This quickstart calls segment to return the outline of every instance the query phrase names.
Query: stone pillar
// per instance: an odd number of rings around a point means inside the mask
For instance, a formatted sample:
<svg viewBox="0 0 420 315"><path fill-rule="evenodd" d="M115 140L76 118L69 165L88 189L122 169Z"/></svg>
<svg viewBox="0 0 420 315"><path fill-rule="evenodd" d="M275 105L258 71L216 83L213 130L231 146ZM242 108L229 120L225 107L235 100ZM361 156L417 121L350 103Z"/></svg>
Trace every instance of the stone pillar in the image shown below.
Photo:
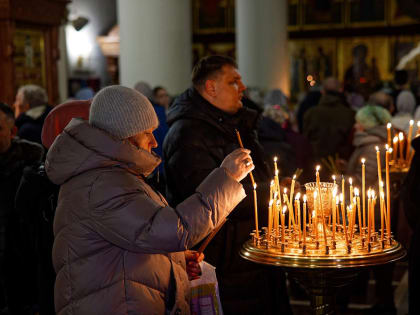
<svg viewBox="0 0 420 315"><path fill-rule="evenodd" d="M236 22L236 39L237 59L240 72L246 85L250 87L256 87L265 90L269 90L275 88L280 88L286 95L290 95L289 88L289 63L287 39L287 0L236 0L235 18Z"/></svg>
<svg viewBox="0 0 420 315"><path fill-rule="evenodd" d="M120 28L120 84L132 87L139 81L146 81L152 86L161 85L168 89L170 94L180 93L192 84L190 78L192 66L192 58L191 5L190 0L152 0L118 0L118 21Z"/></svg>

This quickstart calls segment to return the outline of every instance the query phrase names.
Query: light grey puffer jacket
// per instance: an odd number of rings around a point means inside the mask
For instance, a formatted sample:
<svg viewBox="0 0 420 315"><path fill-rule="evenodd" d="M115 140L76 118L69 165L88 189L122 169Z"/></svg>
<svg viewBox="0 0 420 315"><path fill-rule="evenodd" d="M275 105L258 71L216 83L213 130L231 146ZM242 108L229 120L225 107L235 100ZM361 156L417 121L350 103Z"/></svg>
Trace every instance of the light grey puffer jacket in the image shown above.
<svg viewBox="0 0 420 315"><path fill-rule="evenodd" d="M216 169L203 181L194 194L174 209L143 180L161 162L158 157L124 142L113 139L106 133L91 126L81 119L73 119L55 141L47 154L46 169L49 179L61 186L54 224L53 264L57 274L55 289L55 306L57 314L189 314L189 283L186 271L184 251L203 239L246 196L242 186L225 173L223 168Z"/></svg>

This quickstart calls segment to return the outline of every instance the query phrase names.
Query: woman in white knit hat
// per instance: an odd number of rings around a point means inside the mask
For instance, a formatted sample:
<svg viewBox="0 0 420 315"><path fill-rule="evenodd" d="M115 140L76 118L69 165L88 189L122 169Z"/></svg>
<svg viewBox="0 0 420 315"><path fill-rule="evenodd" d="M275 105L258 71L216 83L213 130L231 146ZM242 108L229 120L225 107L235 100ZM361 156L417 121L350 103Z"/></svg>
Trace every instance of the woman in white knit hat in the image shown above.
<svg viewBox="0 0 420 315"><path fill-rule="evenodd" d="M53 262L57 275L55 287L55 306L57 314L189 314L189 284L187 269L193 277L197 275L197 255L187 251L212 231L235 207L246 196L240 182L254 167L248 149L238 149L233 152L203 181L194 194L174 209L169 206L164 197L150 187L145 180L161 161L151 150L157 145L152 132L159 124L152 105L143 95L132 89L120 86L111 86L100 91L93 99L90 110L89 122L79 119L73 119L49 149L45 168L50 179L61 186L54 224L54 235Z"/></svg>

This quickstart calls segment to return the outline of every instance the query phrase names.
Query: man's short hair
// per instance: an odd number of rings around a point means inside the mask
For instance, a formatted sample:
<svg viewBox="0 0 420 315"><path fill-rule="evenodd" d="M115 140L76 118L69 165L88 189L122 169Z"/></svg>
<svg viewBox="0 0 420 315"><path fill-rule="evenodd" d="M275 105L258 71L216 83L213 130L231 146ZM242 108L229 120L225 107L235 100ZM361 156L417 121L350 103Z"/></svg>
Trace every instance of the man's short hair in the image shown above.
<svg viewBox="0 0 420 315"><path fill-rule="evenodd" d="M4 113L9 121L14 124L15 120L14 113L11 107L10 107L6 104L0 102L0 111Z"/></svg>
<svg viewBox="0 0 420 315"><path fill-rule="evenodd" d="M325 79L322 84L322 87L325 92L339 92L340 90L340 82L334 77L329 77Z"/></svg>
<svg viewBox="0 0 420 315"><path fill-rule="evenodd" d="M194 87L198 88L203 87L206 81L213 76L218 74L221 70L224 65L229 65L235 68L239 68L236 63L232 58L226 56L216 55L211 55L213 56L208 56L201 59L198 62L194 67L192 71L192 80Z"/></svg>
<svg viewBox="0 0 420 315"><path fill-rule="evenodd" d="M161 86L155 86L157 87L153 88L153 96L156 97L156 96L160 90L164 90L166 89Z"/></svg>
<svg viewBox="0 0 420 315"><path fill-rule="evenodd" d="M45 89L37 85L24 85L19 88L18 93L21 93L23 97L23 101L24 103L28 103L30 108L34 108L39 106L46 105L48 101L48 98Z"/></svg>

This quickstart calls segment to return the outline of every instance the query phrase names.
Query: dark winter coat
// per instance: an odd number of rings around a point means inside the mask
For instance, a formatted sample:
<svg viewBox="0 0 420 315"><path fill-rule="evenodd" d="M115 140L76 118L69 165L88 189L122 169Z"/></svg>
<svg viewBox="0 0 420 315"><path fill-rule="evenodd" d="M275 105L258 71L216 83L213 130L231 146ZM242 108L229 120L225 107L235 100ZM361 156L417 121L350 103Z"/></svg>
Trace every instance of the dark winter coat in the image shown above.
<svg viewBox="0 0 420 315"><path fill-rule="evenodd" d="M244 147L251 150L251 155L255 165L254 176L258 188L259 212L260 227L265 224L269 195L269 185L271 178L264 157L264 153L256 137L257 112L243 107L236 115L230 115L213 106L200 95L194 88L190 88L175 100L168 113L168 124L170 128L164 142L164 150L165 170L167 178L167 195L171 205L176 205L186 197L191 195L202 180L210 173L212 169L219 166L227 154L239 147L235 129L239 130ZM277 293L284 283L278 278L279 274L271 274L271 270L246 261L239 257L238 253L243 243L249 239L249 234L255 227L253 213L252 189L249 176L242 181L249 197L244 200L230 216L228 221L205 250L206 260L215 266L220 288L223 308L226 314L266 314L273 310L273 305L279 302L278 310L282 311L281 307L288 306L287 292ZM268 288L276 282L275 290Z"/></svg>
<svg viewBox="0 0 420 315"><path fill-rule="evenodd" d="M350 156L352 149L350 138L352 129L355 121L354 118L355 112L346 105L343 97L339 94L326 93L322 96L318 105L309 109L304 115L303 132L306 137L311 143L315 159L327 158L329 156L335 157L335 154L338 153L340 157L346 159Z"/></svg>
<svg viewBox="0 0 420 315"><path fill-rule="evenodd" d="M160 161L156 155L135 147L129 143L114 139L106 133L79 119L73 119L55 141L47 154L46 171L51 181L61 186L54 224L53 264L57 274L55 289L55 305L57 314L189 314L189 283L186 271L184 251L203 239L214 227L218 225L245 196L242 185L227 175L223 168L217 168L202 182L193 195L175 208L169 207L163 196L154 191L143 179L157 167Z"/></svg>
<svg viewBox="0 0 420 315"><path fill-rule="evenodd" d="M17 118L15 123L18 130L18 135L20 138L39 143L42 144L41 139L42 129L44 121L48 114L52 110L51 106L46 105L42 106L35 107L31 109L24 113L20 114Z"/></svg>

